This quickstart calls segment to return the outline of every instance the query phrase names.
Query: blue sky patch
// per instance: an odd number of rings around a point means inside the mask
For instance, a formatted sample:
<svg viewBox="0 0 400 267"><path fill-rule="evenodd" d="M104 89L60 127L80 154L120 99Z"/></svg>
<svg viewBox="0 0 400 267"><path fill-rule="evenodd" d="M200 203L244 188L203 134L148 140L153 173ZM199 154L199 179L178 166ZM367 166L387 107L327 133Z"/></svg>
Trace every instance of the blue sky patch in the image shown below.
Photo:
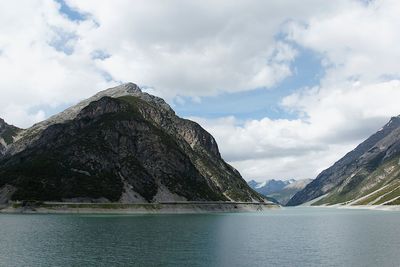
<svg viewBox="0 0 400 267"><path fill-rule="evenodd" d="M74 42L77 38L77 37L74 33L66 32L61 29L55 28L54 31L57 34L55 38L52 39L49 43L50 46L54 47L57 51L65 53L66 55L70 55L73 53L74 47Z"/></svg>
<svg viewBox="0 0 400 267"><path fill-rule="evenodd" d="M104 51L100 50L96 50L94 51L93 51L91 55L92 57L92 59L98 59L103 60L109 58L111 55Z"/></svg>
<svg viewBox="0 0 400 267"><path fill-rule="evenodd" d="M66 4L64 0L55 0L56 2L60 4L60 13L61 13L67 16L70 20L75 21L81 21L86 19L86 15L75 10Z"/></svg>
<svg viewBox="0 0 400 267"><path fill-rule="evenodd" d="M261 119L265 117L273 119L295 119L298 115L285 111L280 105L281 100L295 91L305 87L312 87L318 85L325 73L321 63L321 56L310 50L299 47L295 47L298 51L298 55L291 65L292 75L284 80L274 87L269 89L263 88L259 88L255 90L235 93L224 93L217 96L209 97L203 97L199 103L193 101L188 97L184 97L184 104L175 103L174 108L178 115L185 117L194 117L215 118L229 116L234 116L241 120L254 119Z"/></svg>

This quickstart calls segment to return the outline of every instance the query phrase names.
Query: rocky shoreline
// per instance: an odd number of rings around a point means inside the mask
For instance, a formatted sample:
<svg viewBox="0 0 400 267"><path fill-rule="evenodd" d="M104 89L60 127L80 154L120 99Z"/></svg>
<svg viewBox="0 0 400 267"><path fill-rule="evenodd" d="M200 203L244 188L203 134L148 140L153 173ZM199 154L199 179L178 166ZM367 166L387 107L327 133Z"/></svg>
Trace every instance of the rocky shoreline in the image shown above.
<svg viewBox="0 0 400 267"><path fill-rule="evenodd" d="M6 206L0 207L0 213L27 214L146 214L169 213L175 214L184 213L195 213L246 212L258 212L275 208L279 208L280 206L269 203L233 202L174 202L152 203L136 203L132 204L112 203L74 203L52 202L34 202L32 203L14 203Z"/></svg>

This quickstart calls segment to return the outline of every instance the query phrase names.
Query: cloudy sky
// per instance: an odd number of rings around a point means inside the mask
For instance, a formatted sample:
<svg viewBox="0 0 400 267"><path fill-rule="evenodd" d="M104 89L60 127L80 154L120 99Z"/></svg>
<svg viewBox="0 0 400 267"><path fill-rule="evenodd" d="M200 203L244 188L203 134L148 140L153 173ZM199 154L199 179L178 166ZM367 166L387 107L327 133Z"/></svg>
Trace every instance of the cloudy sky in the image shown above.
<svg viewBox="0 0 400 267"><path fill-rule="evenodd" d="M385 124L392 117L400 114L400 2L395 0L369 1L365 0L345 1L305 0L301 1L223 0L142 0L18 0L0 1L0 117L20 127L28 127L101 90L128 81L135 82L147 91L166 99L179 115L197 121L217 138L223 157L239 170L246 179L264 180L269 179L312 178Z"/></svg>

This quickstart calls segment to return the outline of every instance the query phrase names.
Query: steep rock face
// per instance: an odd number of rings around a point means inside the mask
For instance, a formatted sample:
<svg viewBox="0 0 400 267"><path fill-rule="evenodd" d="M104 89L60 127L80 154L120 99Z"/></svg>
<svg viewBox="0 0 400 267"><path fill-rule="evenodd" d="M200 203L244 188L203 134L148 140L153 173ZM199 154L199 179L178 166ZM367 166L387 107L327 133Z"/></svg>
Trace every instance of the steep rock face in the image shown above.
<svg viewBox="0 0 400 267"><path fill-rule="evenodd" d="M8 148L14 141L14 139L17 135L20 130L20 129L12 125L8 125L4 120L0 118L0 157L3 155Z"/></svg>
<svg viewBox="0 0 400 267"><path fill-rule="evenodd" d="M262 197L250 189L237 171L223 161L214 138L197 124L177 117L173 111L163 100L141 92L137 85L128 84L100 92L100 97L94 96L90 101L84 101L45 122L37 124L23 133L15 146L11 146L0 163L0 187L11 186L16 189L11 199L25 199L78 201L82 199L96 201L114 201L127 202L189 200L214 200L263 201Z"/></svg>
<svg viewBox="0 0 400 267"><path fill-rule="evenodd" d="M363 198L367 195L374 193L376 198L381 197L378 191L388 193L385 191L379 191L384 187L395 189L400 177L399 159L400 155L400 116L391 119L384 127L342 158L331 167L325 170L312 182L305 187L305 189L299 192L289 201L288 205L298 205L320 197L320 199L313 204L315 205L345 203L360 204L368 204L373 201L367 202L358 202L357 200ZM384 203L378 200L374 203Z"/></svg>
<svg viewBox="0 0 400 267"><path fill-rule="evenodd" d="M128 95L135 96L149 103L151 103L161 109L174 113L168 104L162 99L143 92L141 90L135 83L128 83L111 88L101 91L93 96L80 102L76 105L69 108L62 112L55 115L44 121L38 123L27 129L20 131L15 139L16 139L12 146L7 149L7 155L13 155L23 150L32 143L39 138L42 131L51 125L68 121L74 119L83 108L87 106L92 102L106 96L115 98Z"/></svg>

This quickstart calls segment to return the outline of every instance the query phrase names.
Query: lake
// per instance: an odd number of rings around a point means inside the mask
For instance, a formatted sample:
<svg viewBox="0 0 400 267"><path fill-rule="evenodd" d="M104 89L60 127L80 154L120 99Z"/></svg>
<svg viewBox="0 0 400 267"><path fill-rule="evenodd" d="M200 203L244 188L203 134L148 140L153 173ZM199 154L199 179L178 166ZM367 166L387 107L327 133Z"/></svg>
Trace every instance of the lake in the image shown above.
<svg viewBox="0 0 400 267"><path fill-rule="evenodd" d="M400 266L400 212L319 208L285 208L259 213L160 215L13 215L0 214L0 266L7 266Z"/></svg>

